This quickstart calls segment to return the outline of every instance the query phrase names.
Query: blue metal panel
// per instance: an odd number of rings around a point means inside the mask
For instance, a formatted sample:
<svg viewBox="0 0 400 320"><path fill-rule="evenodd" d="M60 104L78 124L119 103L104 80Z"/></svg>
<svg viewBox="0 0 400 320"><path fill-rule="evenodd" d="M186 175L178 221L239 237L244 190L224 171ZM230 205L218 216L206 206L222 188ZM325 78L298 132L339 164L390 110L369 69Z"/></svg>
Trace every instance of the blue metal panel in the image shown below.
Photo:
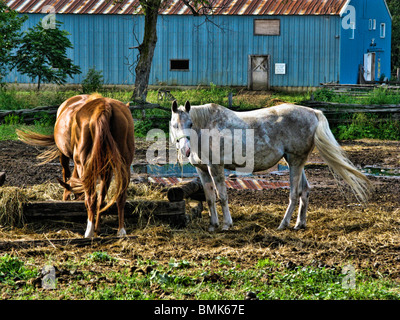
<svg viewBox="0 0 400 320"><path fill-rule="evenodd" d="M212 83L219 85L246 86L248 81L248 55L271 55L271 86L316 86L323 82L338 80L339 70L338 58L339 54L339 42L338 38L340 23L340 18L332 16L273 16L281 20L281 36L254 36L253 26L255 18L271 18L256 16L219 16L209 17L213 23L203 21L205 17L177 16L162 17L158 29L158 43L155 54L151 80L152 84L162 83L170 85L196 85L201 84L208 85ZM190 59L190 71L169 71L169 59ZM287 63L287 75L274 75L274 63Z"/></svg>
<svg viewBox="0 0 400 320"><path fill-rule="evenodd" d="M345 79L348 70L357 69L362 53L354 59L349 58L353 53L345 40L346 34L341 28L341 18L337 16L259 16L247 15L207 16L212 22L205 22L205 17L196 17L189 15L165 15L158 18L158 41L151 70L150 84L181 85L189 85L210 84L236 86L248 86L248 55L270 55L271 68L270 83L272 87L305 86L317 86L322 82L334 82ZM131 48L138 45L135 36L140 42L143 36L144 17L127 15L91 15L57 14L57 20L64 22L63 28L72 34L70 38L75 48L68 51L68 55L82 70L82 74L68 80L69 83L81 83L90 67L102 70L106 84L134 84L134 76L129 70L128 59L130 63L136 61L137 50ZM280 19L280 36L254 36L254 19ZM189 71L170 71L170 59L189 59ZM19 75L14 71L5 79L10 82L30 82L29 78ZM37 14L29 14L29 19L25 24L25 28L35 25L45 15ZM284 75L275 74L274 69L275 63L286 63L286 71ZM387 56L381 63L382 72L387 73ZM391 23L387 21L386 38L390 39ZM389 55L390 67L390 48L385 47L385 55ZM376 13L377 19L384 14ZM374 37L379 41L379 35Z"/></svg>
<svg viewBox="0 0 400 320"><path fill-rule="evenodd" d="M136 16L106 15L85 15L59 14L55 18L63 24L61 28L66 30L71 34L69 37L74 46L73 50L69 49L67 53L74 63L80 66L82 73L66 80L69 83L77 84L81 83L88 70L93 67L104 72L103 73L105 84L133 84L134 75L128 71L127 60L134 61L133 50L128 48L136 45L132 32L134 27L136 32L143 30L143 17ZM28 83L32 82L28 77L18 74L15 70L6 77L5 81L10 82ZM37 24L45 15L39 14L28 14L29 18L24 25L24 31ZM138 27L132 22L134 18L138 22Z"/></svg>
<svg viewBox="0 0 400 320"><path fill-rule="evenodd" d="M341 27L341 41L340 58L341 62L340 79L340 83L345 84L352 84L357 83L358 77L358 71L359 65L363 65L364 54L368 52L376 52L376 80L379 80L380 76L384 75L389 78L391 73L391 37L392 21L384 0L352 0L349 5L354 7L355 21L354 39L351 39L353 32L350 28L346 29L346 25L349 20L351 12L349 10L344 13L342 20L345 28ZM386 34L383 39L380 35L380 27L381 23L386 23ZM375 20L376 25L376 29L370 30L370 20ZM371 46L372 39L374 39L375 46Z"/></svg>

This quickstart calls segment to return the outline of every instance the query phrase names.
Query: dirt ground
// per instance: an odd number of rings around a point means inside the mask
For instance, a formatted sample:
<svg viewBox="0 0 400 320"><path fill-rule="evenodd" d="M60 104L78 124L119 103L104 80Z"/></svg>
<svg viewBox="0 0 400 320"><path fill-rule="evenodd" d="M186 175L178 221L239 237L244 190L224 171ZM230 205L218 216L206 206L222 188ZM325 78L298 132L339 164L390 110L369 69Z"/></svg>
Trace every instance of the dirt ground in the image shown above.
<svg viewBox="0 0 400 320"><path fill-rule="evenodd" d="M289 229L278 232L277 228L288 203L288 189L275 189L259 191L229 189L229 200L234 226L229 232L208 232L208 211L203 211L201 219L191 221L186 229L174 229L167 225L156 223L139 226L127 222L127 235L137 235L135 239L123 240L110 244L94 245L87 247L55 247L49 244L46 248L14 249L14 253L40 261L51 255L54 260L65 261L69 258L81 256L94 251L106 251L128 261L140 258L167 262L172 258L198 262L218 256L224 256L244 266L253 265L260 259L270 258L275 261L293 265L343 265L348 263L377 275L385 274L395 279L400 279L400 178L370 176L373 187L369 201L366 205L359 204L346 187L335 179L319 157L318 152L314 152L305 171L312 187L306 229L298 231ZM0 170L7 173L5 186L27 187L49 181L55 182L60 175L60 165L55 161L43 166L37 166L36 156L40 150L17 141L0 141ZM340 142L353 162L359 168L371 165L387 168L400 168L400 142L390 141L361 140ZM22 228L0 227L0 241L15 239L47 239L67 237L82 237L85 229L85 221L79 224L58 223L51 221L45 224L28 224ZM145 161L146 141L138 139L136 143L137 150L135 162ZM275 180L288 180L288 175L277 176L266 172L265 177ZM105 227L102 236L114 235L115 229L110 221L111 227ZM297 216L293 215L291 228Z"/></svg>

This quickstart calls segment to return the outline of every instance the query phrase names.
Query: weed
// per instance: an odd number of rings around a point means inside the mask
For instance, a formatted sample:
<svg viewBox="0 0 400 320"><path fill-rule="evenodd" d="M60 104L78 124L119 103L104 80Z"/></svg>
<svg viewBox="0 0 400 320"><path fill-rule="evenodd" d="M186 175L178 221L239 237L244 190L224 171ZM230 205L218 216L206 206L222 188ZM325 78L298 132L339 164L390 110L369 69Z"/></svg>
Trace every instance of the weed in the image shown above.
<svg viewBox="0 0 400 320"><path fill-rule="evenodd" d="M15 281L20 280L26 280L30 278L36 277L39 273L35 270L30 270L25 267L23 261L19 260L19 258L6 254L0 258L0 283L5 282L11 284Z"/></svg>
<svg viewBox="0 0 400 320"><path fill-rule="evenodd" d="M112 257L106 252L102 252L96 251L89 255L88 259L92 261L93 262L103 262L101 263L108 262L112 262L116 260L116 259Z"/></svg>
<svg viewBox="0 0 400 320"><path fill-rule="evenodd" d="M17 115L13 114L8 114L4 119L4 124L7 125L15 125L19 124L23 122L21 117Z"/></svg>

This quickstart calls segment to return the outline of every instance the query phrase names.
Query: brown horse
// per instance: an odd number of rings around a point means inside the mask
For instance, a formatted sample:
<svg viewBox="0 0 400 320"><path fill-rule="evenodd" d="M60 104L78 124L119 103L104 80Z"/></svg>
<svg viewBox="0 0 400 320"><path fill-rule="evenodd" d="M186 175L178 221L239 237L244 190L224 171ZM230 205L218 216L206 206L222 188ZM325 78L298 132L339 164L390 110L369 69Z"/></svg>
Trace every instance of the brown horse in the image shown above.
<svg viewBox="0 0 400 320"><path fill-rule="evenodd" d="M59 180L65 189L63 199L68 200L72 191L76 196L84 195L88 216L88 222L85 237L92 237L100 231L100 213L106 210L116 201L117 205L119 222L118 236L126 235L124 227L124 209L126 201L126 192L130 179L130 168L134 155L134 125L132 116L128 107L121 102L110 98L105 98L98 94L80 95L69 98L59 107L53 135L43 135L32 132L17 131L19 138L27 144L39 146L46 146L50 148L38 156L45 163L59 157L62 167L63 181ZM115 177L116 191L111 200L105 206L104 201L113 176ZM74 169L71 176L69 165L70 158L74 163ZM100 180L99 196L96 190L98 180ZM96 224L92 224L96 214Z"/></svg>

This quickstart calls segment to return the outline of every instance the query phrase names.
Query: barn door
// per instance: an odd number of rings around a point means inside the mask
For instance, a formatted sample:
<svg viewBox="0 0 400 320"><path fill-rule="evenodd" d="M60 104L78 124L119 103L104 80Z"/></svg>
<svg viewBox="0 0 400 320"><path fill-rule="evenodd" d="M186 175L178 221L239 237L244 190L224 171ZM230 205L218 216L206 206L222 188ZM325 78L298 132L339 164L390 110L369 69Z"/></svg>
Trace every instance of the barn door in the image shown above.
<svg viewBox="0 0 400 320"><path fill-rule="evenodd" d="M270 71L269 62L269 55L249 55L249 69L248 86L249 90L269 90L269 75Z"/></svg>
<svg viewBox="0 0 400 320"><path fill-rule="evenodd" d="M376 63L375 58L375 52L369 52L371 53L364 54L364 77L365 81L375 81L375 75L376 77L375 71L375 67Z"/></svg>

